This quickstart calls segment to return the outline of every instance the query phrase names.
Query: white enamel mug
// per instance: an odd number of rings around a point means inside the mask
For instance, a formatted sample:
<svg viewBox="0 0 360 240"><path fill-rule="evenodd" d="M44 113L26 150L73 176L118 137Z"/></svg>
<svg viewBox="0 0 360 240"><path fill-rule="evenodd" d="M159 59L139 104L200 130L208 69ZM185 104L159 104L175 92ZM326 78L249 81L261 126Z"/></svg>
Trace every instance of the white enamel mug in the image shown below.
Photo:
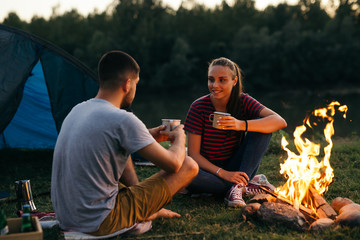
<svg viewBox="0 0 360 240"><path fill-rule="evenodd" d="M212 123L212 125L213 127L218 129L222 129L222 127L220 126L218 126L218 121L219 117L227 116L231 116L231 114L222 112L215 112L209 115L209 119Z"/></svg>

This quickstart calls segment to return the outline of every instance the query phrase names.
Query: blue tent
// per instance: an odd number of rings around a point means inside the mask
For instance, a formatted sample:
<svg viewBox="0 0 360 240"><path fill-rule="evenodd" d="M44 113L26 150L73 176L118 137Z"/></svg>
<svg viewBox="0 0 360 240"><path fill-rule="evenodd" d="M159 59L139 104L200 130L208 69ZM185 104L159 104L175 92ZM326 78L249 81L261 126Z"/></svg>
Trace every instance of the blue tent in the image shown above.
<svg viewBox="0 0 360 240"><path fill-rule="evenodd" d="M36 36L8 26L0 25L0 148L43 149L53 149L55 144L62 122L74 105L97 95L98 85L94 72L68 53L52 44Z"/></svg>

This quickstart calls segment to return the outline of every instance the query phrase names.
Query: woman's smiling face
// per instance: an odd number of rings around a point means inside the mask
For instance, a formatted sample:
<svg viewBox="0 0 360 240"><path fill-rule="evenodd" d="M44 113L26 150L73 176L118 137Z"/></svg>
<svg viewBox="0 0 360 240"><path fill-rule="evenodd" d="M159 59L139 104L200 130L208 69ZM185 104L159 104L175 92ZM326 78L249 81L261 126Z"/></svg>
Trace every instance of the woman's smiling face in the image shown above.
<svg viewBox="0 0 360 240"><path fill-rule="evenodd" d="M225 66L218 65L214 65L209 68L208 75L208 87L211 94L214 99L224 99L229 98L233 87L235 86L237 81L237 77L234 78L234 77L229 67Z"/></svg>

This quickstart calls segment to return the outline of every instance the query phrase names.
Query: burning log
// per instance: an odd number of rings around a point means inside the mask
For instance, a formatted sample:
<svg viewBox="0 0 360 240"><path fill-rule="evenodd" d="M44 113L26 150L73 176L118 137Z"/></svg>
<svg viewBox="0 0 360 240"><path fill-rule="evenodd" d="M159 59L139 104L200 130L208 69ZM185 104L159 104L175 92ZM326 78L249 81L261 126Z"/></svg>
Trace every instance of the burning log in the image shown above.
<svg viewBox="0 0 360 240"><path fill-rule="evenodd" d="M306 220L310 222L310 223L315 221L317 219L313 217L314 213L311 209L304 207L306 206L300 205L299 206L299 211L304 214L304 215L306 218ZM260 186L259 187L260 189L271 195L279 200L292 206L293 206L293 203L289 200L280 196L274 192L271 191L264 187Z"/></svg>
<svg viewBox="0 0 360 240"><path fill-rule="evenodd" d="M317 216L318 214L319 218L326 218L335 219L337 215L337 214L335 211L326 201L312 186L311 188L310 186L309 191L311 194L314 201L315 206L317 211Z"/></svg>

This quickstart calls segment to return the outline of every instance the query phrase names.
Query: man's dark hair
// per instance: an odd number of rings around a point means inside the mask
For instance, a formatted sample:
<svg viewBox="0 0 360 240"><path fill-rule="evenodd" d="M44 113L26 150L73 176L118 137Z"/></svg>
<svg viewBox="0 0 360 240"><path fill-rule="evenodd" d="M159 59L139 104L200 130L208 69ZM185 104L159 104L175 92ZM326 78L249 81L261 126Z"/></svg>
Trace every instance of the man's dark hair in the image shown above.
<svg viewBox="0 0 360 240"><path fill-rule="evenodd" d="M116 88L120 86L120 84L128 79L137 77L140 71L140 68L136 61L128 54L124 52L120 51L111 51L104 54L100 60L98 65L99 83L101 88Z"/></svg>

